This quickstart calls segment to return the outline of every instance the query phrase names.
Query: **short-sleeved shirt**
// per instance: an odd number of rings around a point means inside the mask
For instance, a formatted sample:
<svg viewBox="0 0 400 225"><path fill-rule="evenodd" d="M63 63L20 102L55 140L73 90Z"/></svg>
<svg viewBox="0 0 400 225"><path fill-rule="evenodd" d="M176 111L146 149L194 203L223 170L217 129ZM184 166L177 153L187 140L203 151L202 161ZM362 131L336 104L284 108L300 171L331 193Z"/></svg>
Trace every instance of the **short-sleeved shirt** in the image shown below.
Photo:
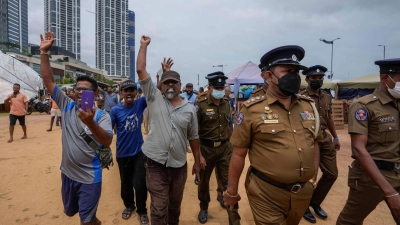
<svg viewBox="0 0 400 225"><path fill-rule="evenodd" d="M367 95L359 99L352 104L349 110L348 117L348 130L349 134L362 134L368 136L366 147L366 149L374 160L382 160L391 162L400 163L400 152L399 113L400 107L393 102L391 98L378 89L373 92L373 94ZM396 103L400 106L400 100Z"/></svg>
<svg viewBox="0 0 400 225"><path fill-rule="evenodd" d="M306 98L299 95L293 95L289 111L284 107L268 89L266 95L259 96L252 98L244 102L235 122L236 124L230 142L235 146L242 148L248 148L249 159L252 166L272 179L284 183L305 182L313 177L315 171L314 162L314 144L315 138L319 140L323 138L320 130L315 134L316 122L315 118L319 113L314 111L310 103L312 100Z"/></svg>
<svg viewBox="0 0 400 225"><path fill-rule="evenodd" d="M52 97L59 107L62 113L62 157L60 169L61 169L62 173L72 180L85 184L98 183L102 181L102 170L99 158L94 149L93 150L80 135L77 125L77 117L79 113L76 102L71 99L60 89L56 85ZM109 114L97 108L93 119L96 121L101 128L112 134L111 120ZM80 122L81 126L88 136L92 138L95 143L99 146L102 146L96 139L88 127L84 123Z"/></svg>
<svg viewBox="0 0 400 225"><path fill-rule="evenodd" d="M169 101L153 83L150 76L145 79L139 81L145 97L151 118L150 127L152 128L145 141L142 147L143 153L149 158L159 163L164 164L168 167L180 168L186 163L187 155L187 140L194 140L199 138L198 133L198 127L196 113L194 105L190 104L186 99L182 99L182 103L174 108Z"/></svg>
<svg viewBox="0 0 400 225"><path fill-rule="evenodd" d="M28 102L26 95L20 92L19 92L15 98L14 99L13 94L8 95L7 99L8 98L10 98L10 114L17 116L22 116L26 114L26 112L25 103Z"/></svg>
<svg viewBox="0 0 400 225"><path fill-rule="evenodd" d="M52 105L52 109L59 109L59 108L55 101L51 98L50 99Z"/></svg>
<svg viewBox="0 0 400 225"><path fill-rule="evenodd" d="M133 105L129 107L125 107L123 103L121 103L111 109L110 115L112 123L112 126L116 125L117 132L116 151L116 157L119 158L134 156L135 155L142 151L143 137L142 138L141 126L143 118L143 111L147 106L144 96L135 100Z"/></svg>
<svg viewBox="0 0 400 225"><path fill-rule="evenodd" d="M193 93L190 95L189 95L185 92L183 93L179 96L186 98L189 102L189 103L194 105L194 104L196 101L197 95Z"/></svg>
<svg viewBox="0 0 400 225"><path fill-rule="evenodd" d="M227 129L229 129L230 112L230 108L229 101L225 98L221 98L219 105L215 105L211 98L209 93L205 98L201 99L197 102L195 107L197 111L197 116L199 127L199 138L204 139L210 140L215 142L219 141L223 141L228 139L228 134Z"/></svg>
<svg viewBox="0 0 400 225"><path fill-rule="evenodd" d="M327 129L327 126L328 120L332 118L331 116L332 112L331 105L332 107L331 97L329 94L322 90L318 90L318 95L313 93L310 89L309 87L304 91L300 93L302 94L311 97L314 101L315 103L320 116L320 121L321 129L323 130Z"/></svg>
<svg viewBox="0 0 400 225"><path fill-rule="evenodd" d="M118 104L118 95L116 93L112 93L112 95L111 95L107 92L103 90L100 92L103 94L104 100L104 110L109 111L107 112L111 111L111 108Z"/></svg>

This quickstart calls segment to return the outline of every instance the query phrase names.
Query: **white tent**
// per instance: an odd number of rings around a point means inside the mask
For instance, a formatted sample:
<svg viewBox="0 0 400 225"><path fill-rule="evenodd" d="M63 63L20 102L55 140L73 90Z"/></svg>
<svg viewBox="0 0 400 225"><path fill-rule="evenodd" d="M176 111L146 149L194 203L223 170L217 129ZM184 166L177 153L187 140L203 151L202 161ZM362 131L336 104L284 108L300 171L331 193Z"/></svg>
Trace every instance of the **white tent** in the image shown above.
<svg viewBox="0 0 400 225"><path fill-rule="evenodd" d="M228 78L226 81L227 84L233 84L234 86L234 92L235 96L238 96L239 89L241 84L261 84L265 81L261 77L261 71L258 65L254 64L254 63L250 61L243 65L226 75Z"/></svg>
<svg viewBox="0 0 400 225"><path fill-rule="evenodd" d="M7 96L13 92L12 89L14 83L18 83L21 87L20 91L26 95L29 99L37 95L38 95L38 91L42 86L42 79L40 75L31 68L13 57L7 55L0 51L0 104L4 104L3 103Z"/></svg>

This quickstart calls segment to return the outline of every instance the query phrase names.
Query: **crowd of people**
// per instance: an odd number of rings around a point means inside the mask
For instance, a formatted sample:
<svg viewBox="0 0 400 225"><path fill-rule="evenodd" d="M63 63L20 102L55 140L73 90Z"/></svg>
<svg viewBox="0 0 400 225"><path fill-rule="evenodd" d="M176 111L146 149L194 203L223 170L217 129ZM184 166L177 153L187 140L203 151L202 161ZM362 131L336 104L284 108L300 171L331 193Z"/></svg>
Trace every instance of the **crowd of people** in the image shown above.
<svg viewBox="0 0 400 225"><path fill-rule="evenodd" d="M180 74L172 69L173 59L163 59L161 77L156 77L156 87L146 69L147 50L151 40L147 35L141 37L136 66L141 90L133 80L127 80L119 84L117 94L110 86L105 90L99 88L97 82L90 76L79 76L72 91L64 92L55 84L49 61L48 52L55 39L54 34L47 31L41 38L41 69L44 84L51 97L51 115L50 132L56 117L60 118L62 132L61 187L64 212L68 217L79 213L81 224L102 224L96 214L101 192L103 170L113 164L110 147L113 137L113 129L116 136L116 156L121 182L122 218L128 220L134 211L139 215L140 224L171 225L179 224L184 190L188 174L187 153L193 154L194 162L191 172L195 177L199 206L198 221L203 224L207 222L210 214L208 207L211 200L209 180L214 169L217 182L217 200L226 210L228 224L240 225L238 183L248 154L250 163L245 180L245 187L255 224L298 224L302 218L314 224L318 221L310 209L321 219L327 218L329 213L320 207L338 176L336 153L341 147L332 116L332 97L321 89L327 68L320 65L306 67L300 63L305 55L304 48L295 45L278 47L269 51L261 57L259 66L264 83L259 86L242 105L237 113L224 73L218 71L207 75L208 89L194 93L193 83L186 83L183 93ZM354 160L349 167L348 185L350 189L348 199L337 220L337 224L361 224L370 212L382 201L386 201L396 223L400 225L400 183L398 179L400 160L399 106L400 92L400 59L387 59L374 62L380 67L381 83L374 93L361 98L352 104L349 113L349 132ZM24 132L23 140L27 138L25 120L28 99L20 91L20 84L14 84L13 91L6 100L11 102L9 143L13 141L14 126L18 120ZM98 99L98 105L91 108L87 101L82 101L82 93L88 91L93 92L93 100ZM307 89L300 91L300 69L306 77ZM150 193L150 210L145 204ZM323 174L317 182L319 168ZM147 134L147 139L143 139L142 133Z"/></svg>

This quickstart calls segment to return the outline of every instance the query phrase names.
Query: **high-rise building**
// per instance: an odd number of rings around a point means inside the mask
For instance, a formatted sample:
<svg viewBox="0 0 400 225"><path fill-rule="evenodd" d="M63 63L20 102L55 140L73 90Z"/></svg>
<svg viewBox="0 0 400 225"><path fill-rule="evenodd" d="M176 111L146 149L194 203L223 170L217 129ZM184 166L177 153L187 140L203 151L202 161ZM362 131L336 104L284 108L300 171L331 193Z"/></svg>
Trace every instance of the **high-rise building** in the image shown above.
<svg viewBox="0 0 400 225"><path fill-rule="evenodd" d="M28 51L28 5L27 0L0 0L0 42L10 42L16 44L20 46L20 48L15 50L24 51Z"/></svg>
<svg viewBox="0 0 400 225"><path fill-rule="evenodd" d="M129 68L130 64L129 60L128 37L128 0L96 0L96 68L107 70L109 76L114 76L129 77L130 73Z"/></svg>
<svg viewBox="0 0 400 225"><path fill-rule="evenodd" d="M76 59L81 60L81 46L80 23L80 0L44 0L44 30L54 32L56 37L55 46L61 47L76 54Z"/></svg>
<svg viewBox="0 0 400 225"><path fill-rule="evenodd" d="M136 62L135 57L135 15L134 11L128 10L128 34L129 32L128 43L129 54L130 76L131 80L135 81L135 73L136 75L135 66Z"/></svg>

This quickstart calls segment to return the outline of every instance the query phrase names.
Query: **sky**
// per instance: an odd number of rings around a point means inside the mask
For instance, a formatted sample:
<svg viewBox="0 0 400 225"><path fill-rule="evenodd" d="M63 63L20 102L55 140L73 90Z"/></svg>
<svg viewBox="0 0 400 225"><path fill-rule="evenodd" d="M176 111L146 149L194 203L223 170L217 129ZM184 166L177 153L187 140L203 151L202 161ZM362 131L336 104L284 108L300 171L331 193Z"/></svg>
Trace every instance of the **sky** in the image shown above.
<svg viewBox="0 0 400 225"><path fill-rule="evenodd" d="M183 85L191 81L197 90L197 77L200 76L200 86L207 84L206 75L222 69L214 65L224 65L223 72L227 74L249 61L259 64L261 57L270 50L283 45L298 45L304 48L306 53L302 63L307 66L322 65L330 70L332 46L319 41L320 37L327 40L341 38L333 43L333 80L344 80L379 72L379 68L373 62L383 59L383 48L377 45L386 45L386 58L400 58L400 31L399 26L400 16L399 12L400 0L302 0L153 0L144 1L129 0L129 9L134 11L136 16L136 50L139 50L141 34L152 38L147 54L147 70L154 79L164 57L170 57L175 61L172 69L180 73ZM95 15L87 11L95 12L95 0L81 0L81 59L91 67L95 67ZM39 34L44 32L44 0L28 0L28 9L29 43L39 44Z"/></svg>

